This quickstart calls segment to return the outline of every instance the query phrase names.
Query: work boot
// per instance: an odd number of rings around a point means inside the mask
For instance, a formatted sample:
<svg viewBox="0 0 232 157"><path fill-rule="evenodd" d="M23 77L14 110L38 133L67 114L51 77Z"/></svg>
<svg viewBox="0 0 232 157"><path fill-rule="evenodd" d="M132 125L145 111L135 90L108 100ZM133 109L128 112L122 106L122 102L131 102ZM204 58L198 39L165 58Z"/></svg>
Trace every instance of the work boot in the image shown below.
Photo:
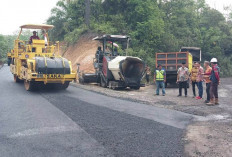
<svg viewBox="0 0 232 157"><path fill-rule="evenodd" d="M205 104L209 106L214 106L215 105L214 100L215 99L210 99L210 102Z"/></svg>
<svg viewBox="0 0 232 157"><path fill-rule="evenodd" d="M219 103L218 98L215 98L215 105L219 105Z"/></svg>

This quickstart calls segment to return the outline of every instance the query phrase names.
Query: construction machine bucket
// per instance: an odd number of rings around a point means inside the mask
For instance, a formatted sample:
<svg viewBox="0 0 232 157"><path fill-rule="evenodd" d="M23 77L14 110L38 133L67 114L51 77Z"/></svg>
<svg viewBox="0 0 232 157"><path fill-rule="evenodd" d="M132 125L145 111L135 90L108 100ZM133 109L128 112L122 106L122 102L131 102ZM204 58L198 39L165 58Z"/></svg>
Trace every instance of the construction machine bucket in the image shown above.
<svg viewBox="0 0 232 157"><path fill-rule="evenodd" d="M126 84L128 84L130 86L140 86L140 83L142 78L144 74L145 69L145 65L143 61L138 58L131 57L127 57L126 59L120 62L120 71L122 74L125 80Z"/></svg>

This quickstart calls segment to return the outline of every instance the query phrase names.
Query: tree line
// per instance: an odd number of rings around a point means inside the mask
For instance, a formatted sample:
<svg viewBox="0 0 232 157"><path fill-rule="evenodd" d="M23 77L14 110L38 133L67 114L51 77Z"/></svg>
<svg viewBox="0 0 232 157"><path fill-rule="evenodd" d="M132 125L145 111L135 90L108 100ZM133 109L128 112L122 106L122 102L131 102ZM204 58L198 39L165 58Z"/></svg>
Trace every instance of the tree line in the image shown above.
<svg viewBox="0 0 232 157"><path fill-rule="evenodd" d="M11 48L12 50L14 45L14 41L17 37L19 32L14 32L13 35L1 35L0 33L0 62L6 63L7 61L7 53L11 51ZM26 31L24 31L21 35L20 40L26 41L29 40L30 37L32 33L28 30Z"/></svg>
<svg viewBox="0 0 232 157"><path fill-rule="evenodd" d="M232 13L228 14L226 17L220 12L208 6L204 0L120 0L59 0L51 11L51 15L47 21L47 23L56 26L53 30L50 31L50 36L52 40L56 40L65 41L69 44L74 44L83 33L92 32L102 34L116 34L129 35L132 40L128 51L129 55L141 57L149 65L155 69L155 52L169 52L178 51L182 46L201 47L203 60L209 60L213 57L217 57L220 63L222 75L227 76L231 75L232 71Z"/></svg>
<svg viewBox="0 0 232 157"><path fill-rule="evenodd" d="M128 51L130 55L138 56L145 60L147 64L154 67L155 63L155 52L167 52L178 51L182 46L201 47L202 49L202 56L204 60L209 60L213 57L217 57L222 68L222 74L225 76L229 76L232 72L232 14L228 15L227 20L222 13L209 7L204 0L135 0L66 0L60 0L55 8L51 10L52 15L47 21L47 22L56 26L51 33L52 38L55 39L64 40L72 44L76 41L80 35L88 31L110 34L123 34L128 35L132 38L131 47ZM87 6L90 10L87 22L86 21L86 11L88 11Z"/></svg>

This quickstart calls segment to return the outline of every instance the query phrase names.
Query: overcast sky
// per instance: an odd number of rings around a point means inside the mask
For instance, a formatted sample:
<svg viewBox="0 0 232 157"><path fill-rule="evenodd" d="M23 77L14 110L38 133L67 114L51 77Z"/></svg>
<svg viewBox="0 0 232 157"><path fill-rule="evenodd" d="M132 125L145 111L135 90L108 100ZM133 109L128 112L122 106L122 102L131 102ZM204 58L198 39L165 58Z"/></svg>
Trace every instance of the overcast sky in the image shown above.
<svg viewBox="0 0 232 157"><path fill-rule="evenodd" d="M55 8L56 2L59 0L1 0L0 11L0 34L9 35L7 34L12 34L16 31L19 30L19 26L30 23L37 24L45 23L48 18L50 15L50 11L54 6ZM221 11L223 11L223 6L226 6L231 5L232 7L232 0L206 0L207 3L212 7L217 9Z"/></svg>
<svg viewBox="0 0 232 157"><path fill-rule="evenodd" d="M224 7L230 6L231 8L232 6L232 0L206 0L206 1L210 6L211 7L216 9L222 12L224 11Z"/></svg>
<svg viewBox="0 0 232 157"><path fill-rule="evenodd" d="M55 7L56 4L58 0L1 0L0 5L0 34L5 34L3 35L12 34L16 31L19 30L19 26L23 25L24 24L40 24L45 23L49 16L50 16L50 12L53 7Z"/></svg>

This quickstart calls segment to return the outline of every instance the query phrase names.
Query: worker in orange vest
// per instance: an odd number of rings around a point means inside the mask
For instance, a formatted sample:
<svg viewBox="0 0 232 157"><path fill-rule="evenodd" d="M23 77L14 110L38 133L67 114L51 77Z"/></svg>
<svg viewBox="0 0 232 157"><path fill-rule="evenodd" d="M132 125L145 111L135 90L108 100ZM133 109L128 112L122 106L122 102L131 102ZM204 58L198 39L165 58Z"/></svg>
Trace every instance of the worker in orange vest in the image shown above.
<svg viewBox="0 0 232 157"><path fill-rule="evenodd" d="M211 82L210 77L209 75L204 75L204 80L206 84L206 88L207 100L206 98L205 103L209 103L210 99L210 86ZM204 64L205 69L205 73L210 73L211 75L212 67L211 69L209 61L205 61Z"/></svg>

